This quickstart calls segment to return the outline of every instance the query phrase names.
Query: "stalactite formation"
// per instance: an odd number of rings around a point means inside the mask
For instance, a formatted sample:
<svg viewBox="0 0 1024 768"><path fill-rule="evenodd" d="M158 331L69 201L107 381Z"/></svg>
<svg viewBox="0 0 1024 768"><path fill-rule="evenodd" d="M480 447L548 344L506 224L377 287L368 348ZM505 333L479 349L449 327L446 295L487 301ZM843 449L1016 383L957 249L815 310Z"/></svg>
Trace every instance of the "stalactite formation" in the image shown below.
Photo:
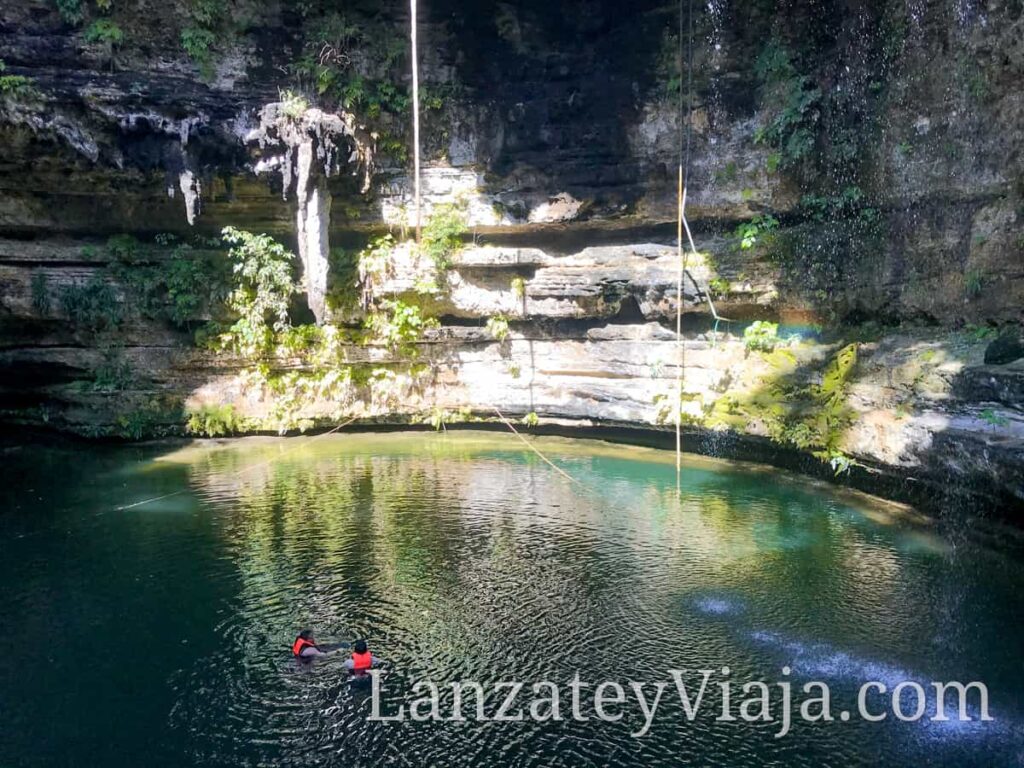
<svg viewBox="0 0 1024 768"><path fill-rule="evenodd" d="M372 154L368 140L355 125L352 116L326 113L319 110L272 102L261 110L258 124L245 139L257 155L255 170L259 173L272 173L279 176L284 198L294 197L298 248L303 267L309 306L319 324L327 319L326 297L328 270L330 210L332 199L327 180L345 171L354 174L362 174L363 188L368 188L372 163Z"/></svg>

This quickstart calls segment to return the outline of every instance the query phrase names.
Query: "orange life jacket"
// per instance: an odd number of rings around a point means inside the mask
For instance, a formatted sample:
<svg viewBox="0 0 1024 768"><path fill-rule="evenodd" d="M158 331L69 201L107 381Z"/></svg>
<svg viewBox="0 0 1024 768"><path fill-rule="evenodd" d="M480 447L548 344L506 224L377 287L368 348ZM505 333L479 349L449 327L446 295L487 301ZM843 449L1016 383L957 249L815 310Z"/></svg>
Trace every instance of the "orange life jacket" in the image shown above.
<svg viewBox="0 0 1024 768"><path fill-rule="evenodd" d="M293 656L299 657L304 649L307 647L317 648L314 642L306 638L298 637L293 644L292 648Z"/></svg>
<svg viewBox="0 0 1024 768"><path fill-rule="evenodd" d="M352 652L353 669L356 671L362 671L370 669L372 665L372 657L371 652L367 651L363 653Z"/></svg>

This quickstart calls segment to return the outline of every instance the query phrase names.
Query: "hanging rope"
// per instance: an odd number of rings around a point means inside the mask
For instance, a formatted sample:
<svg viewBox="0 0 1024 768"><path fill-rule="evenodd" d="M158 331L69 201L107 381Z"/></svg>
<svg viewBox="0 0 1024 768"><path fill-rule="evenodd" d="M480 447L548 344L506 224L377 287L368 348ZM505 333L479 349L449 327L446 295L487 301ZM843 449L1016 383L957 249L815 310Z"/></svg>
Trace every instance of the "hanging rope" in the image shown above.
<svg viewBox="0 0 1024 768"><path fill-rule="evenodd" d="M714 319L712 346L716 344L719 322L733 322L719 315L708 292L702 290L687 268L687 252L683 247L683 233L685 232L689 246L689 254L699 257L685 211L688 190L693 118L693 0L688 0L687 15L688 23L686 61L687 66L685 131L680 130L678 199L677 244L678 273L677 278L677 305L676 330L679 364L677 372L675 432L676 430L676 454L677 488L681 487L681 407L685 361L685 346L682 336L681 320L683 299L683 275L687 276L693 284L698 297L703 296ZM679 0L678 26L679 48L679 117L681 124L684 120L682 67L683 63L683 0Z"/></svg>
<svg viewBox="0 0 1024 768"><path fill-rule="evenodd" d="M502 422L525 444L545 462L556 471L571 482L581 487L584 487L582 483L574 478L551 461L538 449L518 432L513 425L502 413L495 405L494 411Z"/></svg>
<svg viewBox="0 0 1024 768"><path fill-rule="evenodd" d="M685 207L688 184L691 142L692 108L693 2L689 0L687 17L688 21L687 78L687 112L685 132L681 131L680 136L677 194L678 209L677 214L677 291L676 334L678 357L675 406L675 438L677 491L681 491L681 480L682 452L681 435L683 380L685 365L685 346L682 334L683 278L686 273L686 253L683 247L683 231L689 232L685 217ZM683 0L679 0L678 28L679 50L678 60L680 73L679 84L679 119L683 123L683 80L682 76L683 58Z"/></svg>
<svg viewBox="0 0 1024 768"><path fill-rule="evenodd" d="M421 241L421 170L420 147L420 119L419 96L418 60L417 0L410 0L411 20L412 93L413 108L414 174L414 194L416 242L418 246Z"/></svg>

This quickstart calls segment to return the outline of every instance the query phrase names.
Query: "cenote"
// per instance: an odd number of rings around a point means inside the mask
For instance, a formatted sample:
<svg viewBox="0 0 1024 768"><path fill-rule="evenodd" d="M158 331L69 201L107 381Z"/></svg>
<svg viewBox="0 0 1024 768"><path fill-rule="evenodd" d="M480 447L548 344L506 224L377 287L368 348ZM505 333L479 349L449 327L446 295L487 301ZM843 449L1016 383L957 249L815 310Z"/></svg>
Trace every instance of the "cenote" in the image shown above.
<svg viewBox="0 0 1024 768"><path fill-rule="evenodd" d="M673 454L594 441L536 438L534 443L576 482L561 476L511 435L466 431L350 435L81 448L30 445L6 450L1 526L0 755L5 765L120 765L855 765L1011 765L1021 755L1024 681L1019 623L1024 607L1020 551L1001 537L949 532L906 509L755 465L686 456L678 496ZM564 700L562 722L370 722L370 690L350 684L338 656L300 667L288 649L299 628L309 626L324 640L365 639L385 661L382 699L387 712L409 702L414 681L553 681L566 688L576 672L582 681L670 682L648 734L631 737L644 719L635 704L624 703L620 722L574 721ZM786 664L795 688L812 679L830 685L833 712L854 707L857 687L865 681L982 681L989 687L991 722L866 722L794 723L790 734L777 739L778 723L717 722L720 696L710 712L685 721L667 670L729 669L733 681L778 681Z"/></svg>

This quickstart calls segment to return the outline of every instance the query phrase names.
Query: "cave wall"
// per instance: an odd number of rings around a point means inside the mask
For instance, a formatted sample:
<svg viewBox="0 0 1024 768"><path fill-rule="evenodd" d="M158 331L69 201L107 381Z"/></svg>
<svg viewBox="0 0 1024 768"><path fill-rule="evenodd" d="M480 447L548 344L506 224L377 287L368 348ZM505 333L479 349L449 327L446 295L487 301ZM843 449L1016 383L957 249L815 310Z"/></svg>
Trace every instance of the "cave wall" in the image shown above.
<svg viewBox="0 0 1024 768"><path fill-rule="evenodd" d="M1024 134L1024 15L1016 1L726 2L699 6L694 17L693 103L679 101L677 3L604 0L512 3L439 0L422 4L423 81L442 96L425 114L426 211L457 196L468 206L473 244L458 257L449 292L432 306L444 328L424 349L435 373L394 398L374 403L356 393L345 408L368 420L467 408L485 415L495 403L552 419L659 425L657 398L671 391L678 351L673 342L676 179L681 137L691 132L687 211L702 255L692 262L686 302L687 375L706 402L765 378L764 361L741 344L743 323L754 319L851 324L873 319L893 327L866 349L852 403L861 414L844 447L873 469L940 484L949 470L1003 499L1024 499L1020 478L997 469L1021 456L1020 368L983 365L983 346L965 328L1012 329L1024 312ZM187 333L141 316L123 286L112 286L125 308L115 346L141 375L130 391L92 392L86 383L110 352L110 343L71 325L56 299L43 309L33 298L33 280L45 282L54 297L65 286L108 275L104 244L111 235L213 237L226 225L272 234L296 248L296 200L279 174L262 172L267 153L250 140L263 108L299 85L290 67L304 52L303 31L310 18L337 10L401 41L407 22L403 3L227 2L211 60L202 66L182 51L181 32L196 21L193 2L117 4L109 12L125 33L113 51L87 39L88 21L106 16L88 4L81 24L66 22L50 0L0 0L5 74L27 77L31 94L4 93L0 107L0 392L5 421L104 435L156 400L233 403L252 416L267 417L273 406L240 384L239 364L194 350ZM409 164L355 106L350 112L372 155L369 183L355 160L325 181L333 198L328 233L332 246L357 247L369 234L410 224ZM785 50L810 106L796 115L765 78L763 58L772 45ZM797 161L778 160L787 147L761 135L781 115L808 134L809 148ZM779 229L750 249L738 248L734 227L764 214L777 218ZM513 317L512 339L501 344L482 331L485 320L499 312ZM735 323L710 336L706 297L717 277L716 307ZM807 355L826 356L835 344L808 337ZM339 410L320 403L306 415L327 420ZM408 144L405 122L396 121L390 139ZM352 359L375 355L386 363L387 352L352 349ZM514 275L526 281L521 299L508 287ZM758 436L754 422L739 431Z"/></svg>

